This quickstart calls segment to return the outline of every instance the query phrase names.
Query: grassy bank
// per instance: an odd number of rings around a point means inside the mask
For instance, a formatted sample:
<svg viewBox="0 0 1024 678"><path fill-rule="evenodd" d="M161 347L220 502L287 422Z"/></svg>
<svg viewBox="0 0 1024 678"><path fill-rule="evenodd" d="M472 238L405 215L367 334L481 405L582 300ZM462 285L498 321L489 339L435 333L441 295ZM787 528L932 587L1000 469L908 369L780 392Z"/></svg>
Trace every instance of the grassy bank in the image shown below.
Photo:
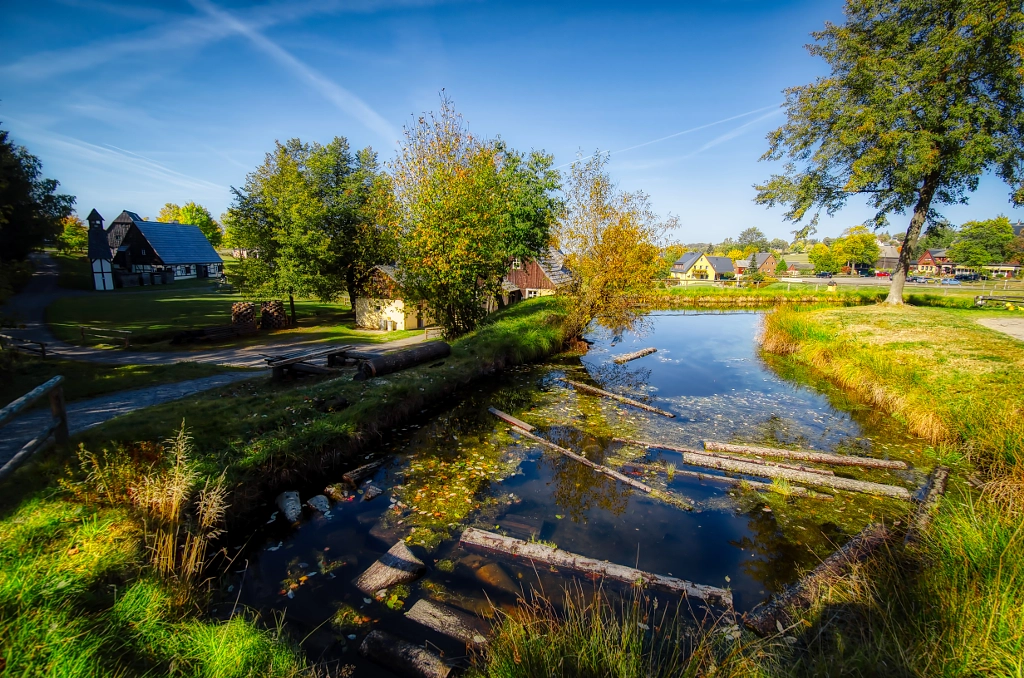
<svg viewBox="0 0 1024 678"><path fill-rule="evenodd" d="M54 454L20 469L4 487L0 504L6 515L0 522L0 644L6 675L105 676L109 675L290 676L310 671L266 619L254 622L240 615L225 623L196 619L194 603L183 605L177 579L157 578L152 560L155 513L143 489L155 497L184 496L175 511L189 511L209 488L222 482L228 493L229 513L237 518L259 501L263 493L327 465L364 463L353 458L385 430L459 392L473 380L508 366L545 356L561 348L561 301L550 297L524 302L491 317L475 332L453 343L451 358L365 382L352 382L350 372L336 379L296 386L249 383L122 417L79 438L94 455L83 455L84 471L72 456ZM195 435L186 468L153 443L174 434L183 418ZM191 494L175 490L185 476ZM201 516L181 523L189 533Z"/></svg>
<svg viewBox="0 0 1024 678"><path fill-rule="evenodd" d="M1024 361L1021 342L977 324L978 311L875 306L855 308L784 308L766 316L763 340L765 351L804 365L868 403L904 421L910 430L933 441L935 458L953 467L950 487L931 528L918 546L906 548L896 544L834 589L824 592L815 608L801 616L806 629L782 659L789 675L1021 675L1024 667L1024 558L1020 550L1024 509L1024 394L1019 387Z"/></svg>
<svg viewBox="0 0 1024 678"><path fill-rule="evenodd" d="M202 363L187 362L165 365L115 365L48 358L44 359L4 350L0 355L0 404L5 405L55 376L60 375L65 378L63 386L66 401L71 401L94 397L114 392L204 377L237 369Z"/></svg>

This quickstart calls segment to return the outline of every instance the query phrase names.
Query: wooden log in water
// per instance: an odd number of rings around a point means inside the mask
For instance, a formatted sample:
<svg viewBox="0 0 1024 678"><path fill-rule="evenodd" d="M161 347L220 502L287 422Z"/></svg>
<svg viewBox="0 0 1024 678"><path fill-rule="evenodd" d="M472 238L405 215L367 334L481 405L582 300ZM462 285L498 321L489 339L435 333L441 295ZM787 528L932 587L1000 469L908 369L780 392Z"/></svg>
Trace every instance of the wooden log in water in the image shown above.
<svg viewBox="0 0 1024 678"><path fill-rule="evenodd" d="M420 599L405 613L405 617L438 632L461 641L468 645L479 646L486 645L487 638L474 628L473 618L465 614L441 604L422 599Z"/></svg>
<svg viewBox="0 0 1024 678"><path fill-rule="evenodd" d="M501 411L493 407L489 407L488 410L491 414L504 421L520 429L530 432L536 429L531 425Z"/></svg>
<svg viewBox="0 0 1024 678"><path fill-rule="evenodd" d="M382 589L386 589L397 584L409 583L419 578L426 569L425 564L410 551L404 542L399 541L356 579L355 584L358 589L369 595L373 595Z"/></svg>
<svg viewBox="0 0 1024 678"><path fill-rule="evenodd" d="M704 441L704 450L736 453L757 456L776 457L810 461L829 465L856 466L867 468L906 469L907 465L904 461L879 459L849 455L840 455L822 452L800 451L755 446L737 445L711 441Z"/></svg>
<svg viewBox="0 0 1024 678"><path fill-rule="evenodd" d="M724 459L729 459L753 464L770 466L826 475L835 475L833 471L800 465L794 465L757 459L745 459L730 455L704 451L691 448L668 446L648 441L643 441L624 438L612 438L616 442L648 448L665 449L680 452L691 452Z"/></svg>
<svg viewBox="0 0 1024 678"><path fill-rule="evenodd" d="M372 475L384 464L384 460L378 460L362 466L347 472L342 476L344 480L352 485L356 485L364 479Z"/></svg>
<svg viewBox="0 0 1024 678"><path fill-rule="evenodd" d="M525 558L537 562L632 584L641 581L648 585L728 607L732 607L732 595L730 591L712 586L698 584L672 577L645 572L637 569L594 559L536 543L531 543L473 528L466 528L459 542L464 546L476 547L487 551Z"/></svg>
<svg viewBox="0 0 1024 678"><path fill-rule="evenodd" d="M729 476L705 473L677 468L672 472L677 475L695 478L702 481L707 480L718 481L731 486L739 486L743 485L757 492L777 491L770 482L746 480ZM813 492L804 487L792 485L789 490L792 495L829 501L834 498L830 495L819 492ZM629 462L626 466L633 466L643 470L653 469L658 472L667 473L666 469L650 464L645 464L638 462Z"/></svg>
<svg viewBox="0 0 1024 678"><path fill-rule="evenodd" d="M810 606L818 596L821 590L835 584L854 564L864 561L880 546L890 538L890 531L883 525L875 523L868 526L841 548L824 560L821 564L795 584L775 596L767 603L744 616L745 625L762 635L770 635L781 631L793 623L789 609L804 609Z"/></svg>
<svg viewBox="0 0 1024 678"><path fill-rule="evenodd" d="M357 369L354 379L360 381L388 374L413 367L422 363L445 358L451 354L451 346L443 341L427 342L420 346L373 357L362 362Z"/></svg>
<svg viewBox="0 0 1024 678"><path fill-rule="evenodd" d="M616 471L608 467L594 462L565 448L559 446L543 438L522 429L516 428L517 432L530 440L549 448L612 478L644 492L649 494L654 490L650 486Z"/></svg>
<svg viewBox="0 0 1024 678"><path fill-rule="evenodd" d="M931 475L929 481L929 489L906 533L904 540L904 544L911 544L917 540L930 523L935 510L946 488L949 473L949 469L943 466L937 466Z"/></svg>
<svg viewBox="0 0 1024 678"><path fill-rule="evenodd" d="M360 654L389 669L400 675L415 678L447 678L452 670L440 657L431 651L379 630L373 630L366 636L359 649Z"/></svg>
<svg viewBox="0 0 1024 678"><path fill-rule="evenodd" d="M781 479L805 484L891 497L907 500L911 499L910 491L902 487L806 472L770 466L759 465L755 463L727 458L712 456L707 453L686 448L615 438L619 442L675 451L681 453L684 463L748 475Z"/></svg>
<svg viewBox="0 0 1024 678"><path fill-rule="evenodd" d="M670 418L675 418L675 414L660 409L632 399L568 379L562 378L561 381L574 387L577 391L600 396L612 399L634 407Z"/></svg>
<svg viewBox="0 0 1024 678"><path fill-rule="evenodd" d="M653 347L648 347L632 353L622 355L615 357L613 361L617 364L622 364L654 353L658 350Z"/></svg>

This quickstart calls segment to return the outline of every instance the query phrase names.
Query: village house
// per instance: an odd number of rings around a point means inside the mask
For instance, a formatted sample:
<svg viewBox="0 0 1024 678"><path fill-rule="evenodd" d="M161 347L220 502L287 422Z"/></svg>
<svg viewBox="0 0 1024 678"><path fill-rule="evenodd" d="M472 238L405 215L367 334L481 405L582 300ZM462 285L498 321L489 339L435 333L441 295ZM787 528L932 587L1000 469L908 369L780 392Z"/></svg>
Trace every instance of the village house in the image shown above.
<svg viewBox="0 0 1024 678"><path fill-rule="evenodd" d="M765 275L770 275L774 274L777 264L777 260L774 254L770 252L759 252L753 255L757 271ZM751 258L750 256L739 259L735 262L735 267L737 275L743 275L749 270Z"/></svg>
<svg viewBox="0 0 1024 678"><path fill-rule="evenodd" d="M564 264L564 254L553 248L549 248L545 255L538 259L522 262L517 259L513 261L505 278L509 285L502 287L510 294L509 303L516 300L517 292L519 299L527 299L554 294L558 288L570 282L571 277Z"/></svg>
<svg viewBox="0 0 1024 678"><path fill-rule="evenodd" d="M875 263L875 268L882 270L895 270L899 263L900 251L898 247L891 245L883 244L879 243L879 256Z"/></svg>
<svg viewBox="0 0 1024 678"><path fill-rule="evenodd" d="M187 224L146 221L133 212L124 211L110 223L106 232L108 244L113 257L112 261L115 282L121 287L128 286L167 283L182 279L218 277L223 274L223 261L201 230L196 226Z"/></svg>
<svg viewBox="0 0 1024 678"><path fill-rule="evenodd" d="M702 252L688 252L675 262L670 272L671 277L682 280L720 280L724 277L730 277L735 274L735 268L732 260L727 257L710 256Z"/></svg>
<svg viewBox="0 0 1024 678"><path fill-rule="evenodd" d="M983 266L983 268L987 275L992 278L1013 278L1017 276L1023 268L1021 264L1009 263L1001 263Z"/></svg>
<svg viewBox="0 0 1024 678"><path fill-rule="evenodd" d="M425 302L414 303L405 301L399 280L398 270L393 266L379 264L372 271L365 289L365 296L357 296L355 303L356 326L387 331L401 330L424 329L431 321L426 313Z"/></svg>
<svg viewBox="0 0 1024 678"><path fill-rule="evenodd" d="M918 260L916 267L917 272L932 275L943 275L952 272L955 266L948 258L946 249L927 249Z"/></svg>

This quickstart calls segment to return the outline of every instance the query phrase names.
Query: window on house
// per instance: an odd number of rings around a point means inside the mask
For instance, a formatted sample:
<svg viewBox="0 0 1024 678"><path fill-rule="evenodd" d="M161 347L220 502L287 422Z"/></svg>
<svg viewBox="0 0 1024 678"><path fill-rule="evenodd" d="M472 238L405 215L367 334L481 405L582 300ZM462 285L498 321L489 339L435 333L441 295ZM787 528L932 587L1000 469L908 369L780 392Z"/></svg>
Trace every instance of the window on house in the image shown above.
<svg viewBox="0 0 1024 678"><path fill-rule="evenodd" d="M530 299L531 298L535 298L539 296L539 294L538 290L534 289L528 289L526 294L526 298Z"/></svg>
<svg viewBox="0 0 1024 678"><path fill-rule="evenodd" d="M146 251L143 247L140 251L141 255L146 255Z"/></svg>
<svg viewBox="0 0 1024 678"><path fill-rule="evenodd" d="M521 270L522 266L521 261L519 258L514 258L511 265L511 269L514 270Z"/></svg>

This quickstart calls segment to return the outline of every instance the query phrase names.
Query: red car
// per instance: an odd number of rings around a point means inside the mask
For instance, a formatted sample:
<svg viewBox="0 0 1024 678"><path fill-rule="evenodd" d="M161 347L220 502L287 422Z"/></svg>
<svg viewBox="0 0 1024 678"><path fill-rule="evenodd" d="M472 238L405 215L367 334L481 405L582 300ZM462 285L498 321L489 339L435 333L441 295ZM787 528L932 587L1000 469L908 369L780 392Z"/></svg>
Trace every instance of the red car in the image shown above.
<svg viewBox="0 0 1024 678"><path fill-rule="evenodd" d="M891 274L890 272L882 271L876 271L875 276L878 277L887 278L891 278Z"/></svg>

